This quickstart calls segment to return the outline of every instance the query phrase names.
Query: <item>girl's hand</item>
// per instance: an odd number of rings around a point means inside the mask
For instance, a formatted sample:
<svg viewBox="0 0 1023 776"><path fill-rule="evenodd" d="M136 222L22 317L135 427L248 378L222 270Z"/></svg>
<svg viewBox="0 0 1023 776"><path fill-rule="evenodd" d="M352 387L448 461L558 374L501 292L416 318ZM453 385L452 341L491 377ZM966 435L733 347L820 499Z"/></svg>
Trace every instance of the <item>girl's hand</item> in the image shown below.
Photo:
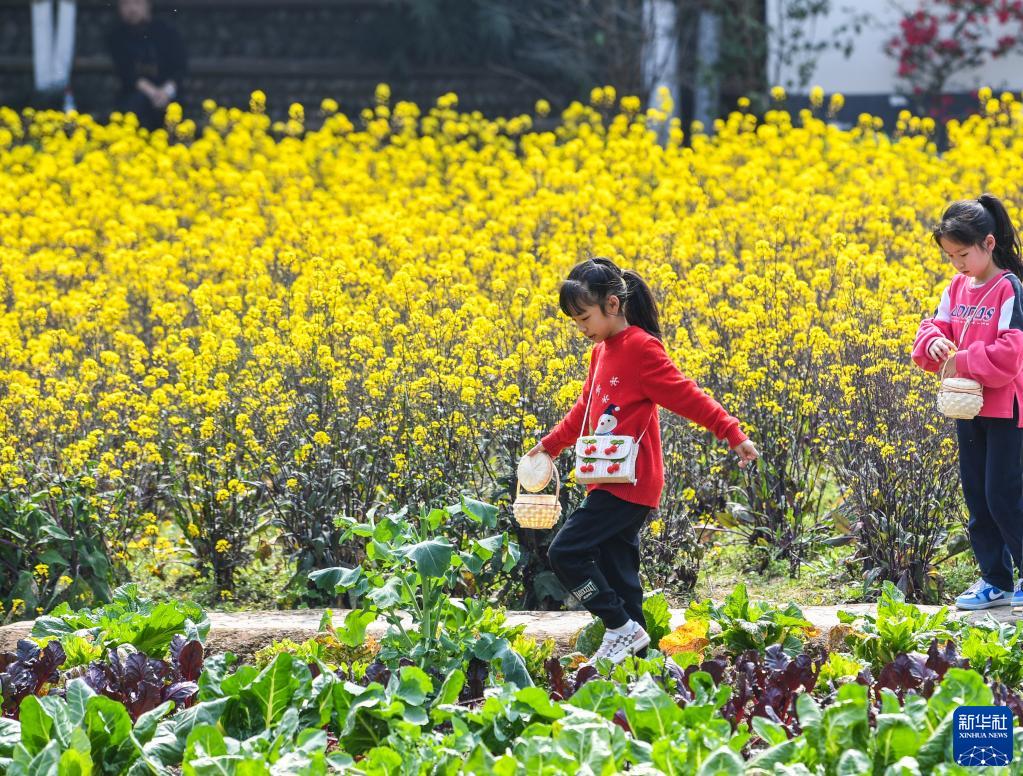
<svg viewBox="0 0 1023 776"><path fill-rule="evenodd" d="M150 100L154 107L158 109L166 108L170 101L170 92L165 88L155 88L153 92L150 96Z"/></svg>
<svg viewBox="0 0 1023 776"><path fill-rule="evenodd" d="M739 468L745 468L752 462L759 458L760 454L751 440L748 439L732 449L740 457Z"/></svg>
<svg viewBox="0 0 1023 776"><path fill-rule="evenodd" d="M528 451L526 455L533 456L546 451L541 443L538 444Z"/></svg>
<svg viewBox="0 0 1023 776"><path fill-rule="evenodd" d="M954 343L945 337L940 337L933 340L928 346L927 353L930 358L935 361L945 361L955 350Z"/></svg>

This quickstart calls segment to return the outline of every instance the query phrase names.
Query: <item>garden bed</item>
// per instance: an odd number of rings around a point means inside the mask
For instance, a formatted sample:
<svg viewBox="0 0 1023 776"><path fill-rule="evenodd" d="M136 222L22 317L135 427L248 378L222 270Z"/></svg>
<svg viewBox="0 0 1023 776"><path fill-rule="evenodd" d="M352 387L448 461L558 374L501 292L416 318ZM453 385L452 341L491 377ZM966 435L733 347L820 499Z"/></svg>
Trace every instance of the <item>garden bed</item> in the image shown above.
<svg viewBox="0 0 1023 776"><path fill-rule="evenodd" d="M751 601L741 584L720 605L708 600L690 604L681 627L662 595L649 596L643 605L653 640L648 657L581 665L601 637L599 622L587 623L572 654L527 636L499 610L480 609L468 623L449 622L431 638L427 619L407 613L378 638L367 632L372 623L356 609L339 622L325 612L313 637L301 643L281 638L246 660L212 647L210 614L192 602L158 603L141 598L133 584L116 590L110 606L74 612L65 606L38 620L13 652L0 653L0 770L14 774L84 772L100 763L108 774L257 773L263 776L390 773L411 762L411 772L521 773L547 762L554 774L608 768L639 773L754 774L791 773L889 773L952 774L952 712L962 706L1002 705L1023 722L1023 626L994 622L985 616L952 617L946 608L920 610L888 583L877 605L814 612L820 628L792 603L782 607ZM295 616L266 613L277 626L294 626ZM579 613L543 613L542 619L572 621ZM474 605L441 596L445 607ZM1023 728L1015 727L1016 746L1023 744Z"/></svg>
<svg viewBox="0 0 1023 776"><path fill-rule="evenodd" d="M291 611L210 612L210 629L206 644L206 654L234 653L243 661L250 660L257 651L282 638L300 642L316 636L325 610L300 610ZM576 635L593 619L586 611L538 612L509 612L506 619L509 626L525 625L524 635L540 642L552 638L559 652L571 651ZM837 611L876 614L876 604L849 604L840 606L813 606L802 608L803 615L819 632L818 640L825 642L832 628L839 623ZM0 652L14 650L19 639L27 638L33 626L31 620L0 627ZM955 616L969 622L977 622L989 614L1001 622L1014 622L1017 618L1008 606L983 612L952 612ZM367 626L367 635L378 638L386 631L386 623L380 620ZM676 628L685 622L685 609L671 609L671 627ZM334 618L340 622L349 614L348 610L334 610ZM921 611L934 615L942 607L920 606Z"/></svg>

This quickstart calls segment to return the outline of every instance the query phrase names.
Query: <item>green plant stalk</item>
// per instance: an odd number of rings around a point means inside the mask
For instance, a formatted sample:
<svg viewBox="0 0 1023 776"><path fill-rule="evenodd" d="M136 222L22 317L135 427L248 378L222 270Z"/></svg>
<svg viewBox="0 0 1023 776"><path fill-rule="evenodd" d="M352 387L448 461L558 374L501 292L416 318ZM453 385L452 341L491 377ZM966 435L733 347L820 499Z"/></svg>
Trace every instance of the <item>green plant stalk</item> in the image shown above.
<svg viewBox="0 0 1023 776"><path fill-rule="evenodd" d="M434 640L433 633L434 624L431 620L431 587L429 578L421 576L421 580L423 600L422 613L422 623L421 627L422 633L426 636L424 656L429 655L432 649Z"/></svg>

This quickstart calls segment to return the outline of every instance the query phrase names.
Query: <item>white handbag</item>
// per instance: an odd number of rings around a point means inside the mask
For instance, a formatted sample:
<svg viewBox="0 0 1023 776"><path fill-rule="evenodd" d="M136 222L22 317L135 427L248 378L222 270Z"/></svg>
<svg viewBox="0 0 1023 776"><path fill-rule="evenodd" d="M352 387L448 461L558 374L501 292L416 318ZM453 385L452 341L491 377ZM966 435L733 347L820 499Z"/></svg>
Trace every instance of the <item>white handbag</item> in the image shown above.
<svg viewBox="0 0 1023 776"><path fill-rule="evenodd" d="M622 483L633 484L637 483L636 466L640 443L645 433L645 429L639 438L621 434L586 434L593 390L591 385L583 420L582 434L577 440L575 449L576 461L574 473L576 481L583 484L612 483Z"/></svg>
<svg viewBox="0 0 1023 776"><path fill-rule="evenodd" d="M969 378L953 377L946 377L946 367L954 361L955 353L943 362L939 370L941 379L937 396L937 407L942 414L953 419L973 419L983 407L983 388L980 383ZM992 282L991 288L984 294L977 306L978 313L989 294L993 291L998 282L1009 273L1005 273ZM974 319L972 316L966 323L960 334L959 343L956 347L957 352L965 339L965 335Z"/></svg>

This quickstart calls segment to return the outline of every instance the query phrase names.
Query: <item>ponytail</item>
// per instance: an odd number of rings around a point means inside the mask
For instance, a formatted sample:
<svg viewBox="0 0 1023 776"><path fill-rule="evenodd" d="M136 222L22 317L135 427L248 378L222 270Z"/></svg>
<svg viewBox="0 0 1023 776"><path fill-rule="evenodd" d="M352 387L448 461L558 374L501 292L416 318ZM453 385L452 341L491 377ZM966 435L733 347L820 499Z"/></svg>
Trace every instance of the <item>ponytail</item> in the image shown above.
<svg viewBox="0 0 1023 776"><path fill-rule="evenodd" d="M995 196L989 193L984 193L977 200L994 221L994 227L991 233L995 238L995 246L993 252L993 258L997 266L1005 270L1011 270L1018 278L1023 279L1023 260L1021 260L1021 247L1020 238L1003 203Z"/></svg>
<svg viewBox="0 0 1023 776"><path fill-rule="evenodd" d="M933 231L933 238L940 248L942 238L946 237L964 245L981 245L989 234L993 235L995 244L992 254L993 261L1000 269L1010 271L1023 281L1023 260L1020 239L1005 207L999 198L989 193L985 193L975 200L962 200L954 202L944 212L941 222Z"/></svg>
<svg viewBox="0 0 1023 776"><path fill-rule="evenodd" d="M638 273L633 270L626 270L622 273L627 289L627 303L625 307L625 311L628 322L645 330L658 339L663 339L659 319L659 312L651 289Z"/></svg>
<svg viewBox="0 0 1023 776"><path fill-rule="evenodd" d="M619 298L622 310L629 324L638 326L657 338L662 339L658 310L652 291L639 274L632 270L621 271L610 259L598 257L577 263L559 289L559 306L564 314L570 316L581 314L586 306L598 305L603 313L607 314L606 305L608 297L613 295Z"/></svg>

